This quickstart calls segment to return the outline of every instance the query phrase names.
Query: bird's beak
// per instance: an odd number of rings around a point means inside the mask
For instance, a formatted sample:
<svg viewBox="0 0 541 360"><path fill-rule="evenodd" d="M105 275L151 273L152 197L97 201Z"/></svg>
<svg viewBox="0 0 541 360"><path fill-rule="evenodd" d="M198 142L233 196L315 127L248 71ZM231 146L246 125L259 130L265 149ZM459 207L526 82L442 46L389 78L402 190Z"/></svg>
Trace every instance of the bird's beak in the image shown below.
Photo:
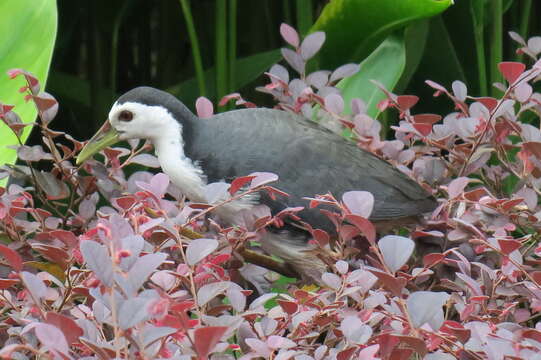
<svg viewBox="0 0 541 360"><path fill-rule="evenodd" d="M105 123L97 132L88 142L77 156L76 163L78 165L82 163L92 156L97 153L101 150L118 142L119 140L119 134L116 129L112 127L109 121L106 121Z"/></svg>

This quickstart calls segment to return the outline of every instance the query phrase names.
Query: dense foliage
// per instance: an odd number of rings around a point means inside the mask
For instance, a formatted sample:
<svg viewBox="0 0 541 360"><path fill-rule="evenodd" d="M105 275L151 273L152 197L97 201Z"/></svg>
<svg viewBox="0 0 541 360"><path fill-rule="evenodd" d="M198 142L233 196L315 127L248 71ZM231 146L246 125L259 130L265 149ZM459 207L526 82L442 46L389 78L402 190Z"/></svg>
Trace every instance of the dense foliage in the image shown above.
<svg viewBox="0 0 541 360"><path fill-rule="evenodd" d="M157 159L146 151L152 146L131 140L128 148L112 148L104 151L103 161L91 160L78 169L72 160L84 144L48 127L59 106L52 96L41 91L37 78L21 70L10 71L10 77L24 77L29 84L20 91L38 108L39 120L34 126L41 130L43 145L16 147L23 165L4 168L3 176L11 175L11 185L0 189L1 268L0 297L1 357L10 358L156 359L231 359L235 358L314 359L469 359L537 358L541 345L541 325L536 324L541 305L539 226L541 211L538 202L541 173L541 132L538 127L541 95L531 88L541 74L539 37L526 41L512 34L533 61L531 68L519 62L502 62L499 67L505 81L502 98L472 97L463 82L454 82L451 90L427 80L437 96L446 96L454 108L449 114L415 114L413 110L419 98L413 95L396 95L382 88L387 98L378 106L399 116L395 140L380 139L380 123L365 114L362 100L352 100L351 114L344 114L344 102L335 85L341 78L357 72L357 65L345 65L332 72L306 73L304 63L321 48L325 35L317 32L301 41L296 31L284 24L280 32L291 48L282 51L285 59L299 75L291 80L287 68L277 65L269 70L270 83L261 89L277 98L279 108L303 114L345 134L366 149L386 159L417 180L438 199L440 204L422 227L379 238L368 218L373 208L369 193L352 191L339 200L328 194L313 194L312 207L324 203L337 207L337 214L329 213L340 237L332 240L324 231L313 229L314 242L331 266L322 277L323 287L275 284L275 290L267 292L262 284L277 278L252 264L244 264L238 253L258 239L257 230L270 223L280 223L280 216L294 216L295 208L273 218L263 209L257 209L244 227L222 228L208 216L221 204L259 190L280 196L272 184L275 174L248 174L230 184L208 184L207 196L211 204L195 204L185 200L165 174L139 170L141 166L158 168ZM10 105L0 104L0 117L18 137L24 126ZM209 103L201 98L197 107L202 116L210 113ZM235 98L240 105L255 106L235 93L224 100Z"/></svg>

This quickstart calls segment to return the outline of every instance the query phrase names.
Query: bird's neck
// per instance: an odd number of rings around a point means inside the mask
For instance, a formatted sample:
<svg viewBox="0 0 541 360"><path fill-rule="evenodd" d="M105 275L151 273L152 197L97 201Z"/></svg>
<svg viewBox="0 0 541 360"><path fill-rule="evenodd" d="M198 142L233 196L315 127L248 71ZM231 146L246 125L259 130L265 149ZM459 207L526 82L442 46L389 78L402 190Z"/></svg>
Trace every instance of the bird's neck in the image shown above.
<svg viewBox="0 0 541 360"><path fill-rule="evenodd" d="M201 168L189 158L185 155L182 129L181 125L175 122L159 138L152 140L159 163L164 173L168 175L173 183L178 186L185 196L195 202L206 202L204 191L206 180Z"/></svg>

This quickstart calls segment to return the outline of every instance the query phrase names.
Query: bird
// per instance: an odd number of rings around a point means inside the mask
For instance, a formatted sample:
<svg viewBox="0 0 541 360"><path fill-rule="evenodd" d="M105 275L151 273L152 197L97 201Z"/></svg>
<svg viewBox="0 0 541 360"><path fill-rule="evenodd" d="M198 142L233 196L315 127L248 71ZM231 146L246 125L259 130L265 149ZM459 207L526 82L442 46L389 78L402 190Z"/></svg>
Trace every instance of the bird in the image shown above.
<svg viewBox="0 0 541 360"><path fill-rule="evenodd" d="M262 248L268 253L280 257L303 280L319 283L328 266L319 257L311 252L310 233L301 224L309 224L312 228L325 230L330 234L336 231L330 219L318 209L309 207L307 197L329 193L338 198L347 191L358 190L371 192L374 198L374 207L369 219L375 223L397 224L412 223L435 209L437 202L422 186L386 161L301 115L277 109L263 108L246 108L219 113L207 118L200 118L190 111L186 105L169 93L152 87L143 86L127 91L113 103L103 127L91 138L78 155L76 162L80 164L101 150L117 142L132 139L147 139L151 141L162 170L181 191L185 197L194 202L206 202L204 188L210 182L228 181L257 172L270 172L279 176L275 187L290 196L272 197L261 192L255 203L268 206L273 215L287 208L304 207L295 217L286 219L282 227L269 229L261 239ZM227 223L234 221L233 213L249 203L245 202L237 206L229 204L223 208L221 214Z"/></svg>

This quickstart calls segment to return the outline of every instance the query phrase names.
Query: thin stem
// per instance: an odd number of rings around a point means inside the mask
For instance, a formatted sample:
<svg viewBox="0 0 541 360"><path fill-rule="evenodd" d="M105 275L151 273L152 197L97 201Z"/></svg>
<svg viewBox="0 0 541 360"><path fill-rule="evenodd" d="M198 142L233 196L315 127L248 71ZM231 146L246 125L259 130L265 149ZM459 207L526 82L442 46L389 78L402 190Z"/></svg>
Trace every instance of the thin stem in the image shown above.
<svg viewBox="0 0 541 360"><path fill-rule="evenodd" d="M226 0L216 0L215 17L215 57L216 79L216 99L219 101L226 93L228 88L227 83L227 24L226 17L227 13L226 6Z"/></svg>
<svg viewBox="0 0 541 360"><path fill-rule="evenodd" d="M493 0L491 5L492 13L491 43L490 62L490 79L491 83L501 81L501 75L498 68L498 64L502 61L503 45L502 41L503 21L503 0ZM492 96L497 97L499 93L498 89L491 87L491 92Z"/></svg>
<svg viewBox="0 0 541 360"><path fill-rule="evenodd" d="M228 43L228 54L229 76L229 83L228 92L230 93L236 90L236 83L235 79L236 75L235 71L236 69L237 33L237 0L229 0L229 27L228 36L229 34Z"/></svg>
<svg viewBox="0 0 541 360"><path fill-rule="evenodd" d="M179 0L181 5L186 24L187 29L192 49L192 53L196 75L200 96L206 96L206 90L204 73L201 56L199 44L196 31L194 24L190 6L187 0Z"/></svg>

